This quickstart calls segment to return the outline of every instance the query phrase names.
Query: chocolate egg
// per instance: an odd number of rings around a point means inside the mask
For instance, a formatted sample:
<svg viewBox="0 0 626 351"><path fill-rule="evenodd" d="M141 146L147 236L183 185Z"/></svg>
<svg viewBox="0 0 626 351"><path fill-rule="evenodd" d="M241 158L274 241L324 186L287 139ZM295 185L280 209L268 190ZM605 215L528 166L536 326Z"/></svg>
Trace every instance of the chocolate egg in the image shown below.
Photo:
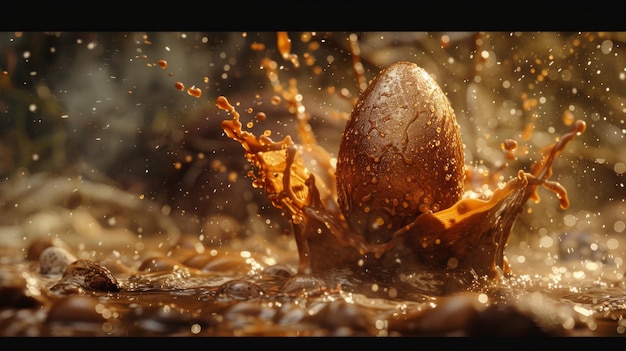
<svg viewBox="0 0 626 351"><path fill-rule="evenodd" d="M447 98L439 86L427 72L415 64L407 62L399 62L382 71L361 95L345 128L338 153L336 175L338 194L338 202L351 230L362 235L370 243L386 243L396 230L413 221L419 215L430 211L435 212L450 207L460 199L464 191L464 154L460 131L454 112Z"/></svg>

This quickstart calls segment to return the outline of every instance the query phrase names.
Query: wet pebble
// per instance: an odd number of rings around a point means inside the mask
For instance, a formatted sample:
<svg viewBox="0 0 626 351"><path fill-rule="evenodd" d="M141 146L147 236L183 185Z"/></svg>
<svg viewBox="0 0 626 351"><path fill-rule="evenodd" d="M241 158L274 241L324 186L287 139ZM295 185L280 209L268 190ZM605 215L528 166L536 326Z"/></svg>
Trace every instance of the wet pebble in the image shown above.
<svg viewBox="0 0 626 351"><path fill-rule="evenodd" d="M293 294L296 293L296 294L317 295L323 293L326 289L326 283L320 278L308 275L296 275L289 278L282 284L281 290L287 293Z"/></svg>
<svg viewBox="0 0 626 351"><path fill-rule="evenodd" d="M39 256L40 272L43 275L51 275L60 274L64 272L69 265L77 260L75 256L65 249L60 247L52 246L43 250Z"/></svg>
<svg viewBox="0 0 626 351"><path fill-rule="evenodd" d="M58 282L50 289L59 293L76 293L82 290L106 292L117 292L121 290L116 279L108 269L94 262L86 260L78 260L68 266L59 282Z"/></svg>
<svg viewBox="0 0 626 351"><path fill-rule="evenodd" d="M326 302L321 302L311 305L308 309L308 314L303 317L303 322L308 322L317 325L321 325L328 330L333 331L333 335L354 335L360 333L364 335L371 335L370 329L374 326L369 317L355 305L341 300Z"/></svg>
<svg viewBox="0 0 626 351"><path fill-rule="evenodd" d="M204 254L196 255L184 261L184 264L190 267L197 268L204 272L209 272L229 273L233 274L242 273L246 273L252 268L247 258L237 255L229 254L221 252L213 253L209 252Z"/></svg>
<svg viewBox="0 0 626 351"><path fill-rule="evenodd" d="M182 263L174 259L167 257L162 256L160 257L152 257L144 260L137 270L147 273L164 272L171 272L184 267Z"/></svg>
<svg viewBox="0 0 626 351"><path fill-rule="evenodd" d="M235 279L237 280L232 280L220 285L216 292L216 296L224 298L224 297L239 300L245 300L255 298L263 295L264 293L263 289L259 285L243 280Z"/></svg>
<svg viewBox="0 0 626 351"><path fill-rule="evenodd" d="M295 274L294 270L293 270L286 266L276 264L278 265L274 265L267 267L264 271L264 273L272 277L281 278L288 278L294 275Z"/></svg>

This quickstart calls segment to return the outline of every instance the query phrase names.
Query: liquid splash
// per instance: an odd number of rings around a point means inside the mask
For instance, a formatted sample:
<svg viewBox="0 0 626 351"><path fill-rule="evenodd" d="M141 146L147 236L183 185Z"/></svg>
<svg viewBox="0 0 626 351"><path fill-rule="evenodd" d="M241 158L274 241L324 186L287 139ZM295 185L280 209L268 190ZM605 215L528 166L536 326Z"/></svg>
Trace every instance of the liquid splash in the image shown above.
<svg viewBox="0 0 626 351"><path fill-rule="evenodd" d="M308 141L297 145L289 135L279 142L264 135L258 137L243 129L239 114L223 95L216 100L217 107L228 112L234 117L221 123L227 136L241 144L245 150L245 156L255 169L251 174L254 187L263 188L275 207L284 210L291 219L300 257L299 273L305 274L346 267L365 269L376 267L395 270L418 269L422 267L444 271L469 271L476 276L493 278L511 274L504 251L516 219L529 199L539 202L537 187L542 186L556 194L563 210L569 207L567 192L558 182L549 180L552 173L552 165L567 143L585 131L587 125L581 119L575 122L571 131L543 150L541 160L532 165L530 174L520 170L517 176L495 189L485 189L481 195L467 189L462 200L450 208L423 214L393 233L391 240L381 244L370 244L349 228L336 202L335 179L336 170L328 152L319 146L310 135L312 128L307 124L303 109L297 109L302 140ZM279 86L276 74L272 73L274 87ZM307 163L306 159L314 159L315 163Z"/></svg>

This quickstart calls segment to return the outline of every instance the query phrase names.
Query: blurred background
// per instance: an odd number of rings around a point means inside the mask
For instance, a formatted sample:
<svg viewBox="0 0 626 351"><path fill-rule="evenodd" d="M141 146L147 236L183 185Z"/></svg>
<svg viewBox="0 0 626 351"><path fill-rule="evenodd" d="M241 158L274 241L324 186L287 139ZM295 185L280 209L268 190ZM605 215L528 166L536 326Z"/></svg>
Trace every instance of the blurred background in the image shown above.
<svg viewBox="0 0 626 351"><path fill-rule="evenodd" d="M586 121L588 130L569 144L555 163L553 178L567 189L572 206L560 210L556 195L540 188L541 203L529 203L514 229L510 244L514 266L534 254L546 262L596 260L621 269L625 252L626 211L624 181L626 169L626 33L532 32L289 32L290 48L280 50L277 33L208 32L4 32L0 34L0 179L8 185L15 178L45 173L52 176L76 176L106 184L157 203L188 233L229 218L236 235L247 235L256 222L271 223L271 230L279 234L290 231L287 220L269 203L261 189L254 189L247 174L250 169L240 145L225 136L219 123L231 116L215 107L216 97L225 95L258 134L271 129L274 141L291 134L297 141L296 116L283 104L271 103L276 93L262 64L266 58L276 61L281 84L297 86L318 143L336 155L344 124L360 88L353 64L354 53L350 38L357 39L366 80L396 61L413 61L433 75L448 96L457 115L466 149L466 163L494 170L509 162L501 173L504 181L537 160L541 148L555 142L578 119ZM519 141L516 161L506 161L501 145L506 138ZM256 121L248 108L267 113L266 121ZM10 186L3 193L5 207L10 196ZM16 221L3 217L0 221Z"/></svg>

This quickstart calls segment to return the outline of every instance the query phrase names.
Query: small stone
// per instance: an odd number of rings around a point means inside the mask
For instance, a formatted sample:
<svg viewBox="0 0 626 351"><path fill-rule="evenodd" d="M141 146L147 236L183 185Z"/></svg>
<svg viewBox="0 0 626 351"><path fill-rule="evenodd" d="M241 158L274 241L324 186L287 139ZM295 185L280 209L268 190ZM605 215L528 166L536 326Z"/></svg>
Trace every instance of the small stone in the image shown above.
<svg viewBox="0 0 626 351"><path fill-rule="evenodd" d="M327 330L338 332L345 332L349 335L356 334L371 335L370 327L372 329L374 324L370 319L363 311L353 304L340 300L334 301L311 304L308 308L308 312L303 318L303 322L318 325L324 325Z"/></svg>
<svg viewBox="0 0 626 351"><path fill-rule="evenodd" d="M288 278L292 276L296 273L294 270L287 266L286 266L278 264L267 267L264 271L264 273L272 277L281 278Z"/></svg>
<svg viewBox="0 0 626 351"><path fill-rule="evenodd" d="M167 257L151 257L143 261L138 270L141 272L149 273L162 272L172 272L185 267L182 263L174 259Z"/></svg>
<svg viewBox="0 0 626 351"><path fill-rule="evenodd" d="M58 247L52 246L47 248L42 251L39 257L40 269L40 273L44 275L62 274L69 265L77 260L77 258L65 249Z"/></svg>
<svg viewBox="0 0 626 351"><path fill-rule="evenodd" d="M79 290L82 289L91 291L110 292L116 292L120 291L119 283L108 269L94 262L86 260L78 260L67 267L60 281L51 288L53 291L62 292L71 292L73 286Z"/></svg>
<svg viewBox="0 0 626 351"><path fill-rule="evenodd" d="M296 275L287 279L282 286L282 290L287 293L302 293L308 295L318 295L322 293L326 290L326 283L321 279L313 276L307 275Z"/></svg>
<svg viewBox="0 0 626 351"><path fill-rule="evenodd" d="M219 287L217 291L217 295L221 297L228 297L233 298L239 300L244 300L261 296L264 293L261 287L256 284L243 280L233 280L223 284Z"/></svg>

